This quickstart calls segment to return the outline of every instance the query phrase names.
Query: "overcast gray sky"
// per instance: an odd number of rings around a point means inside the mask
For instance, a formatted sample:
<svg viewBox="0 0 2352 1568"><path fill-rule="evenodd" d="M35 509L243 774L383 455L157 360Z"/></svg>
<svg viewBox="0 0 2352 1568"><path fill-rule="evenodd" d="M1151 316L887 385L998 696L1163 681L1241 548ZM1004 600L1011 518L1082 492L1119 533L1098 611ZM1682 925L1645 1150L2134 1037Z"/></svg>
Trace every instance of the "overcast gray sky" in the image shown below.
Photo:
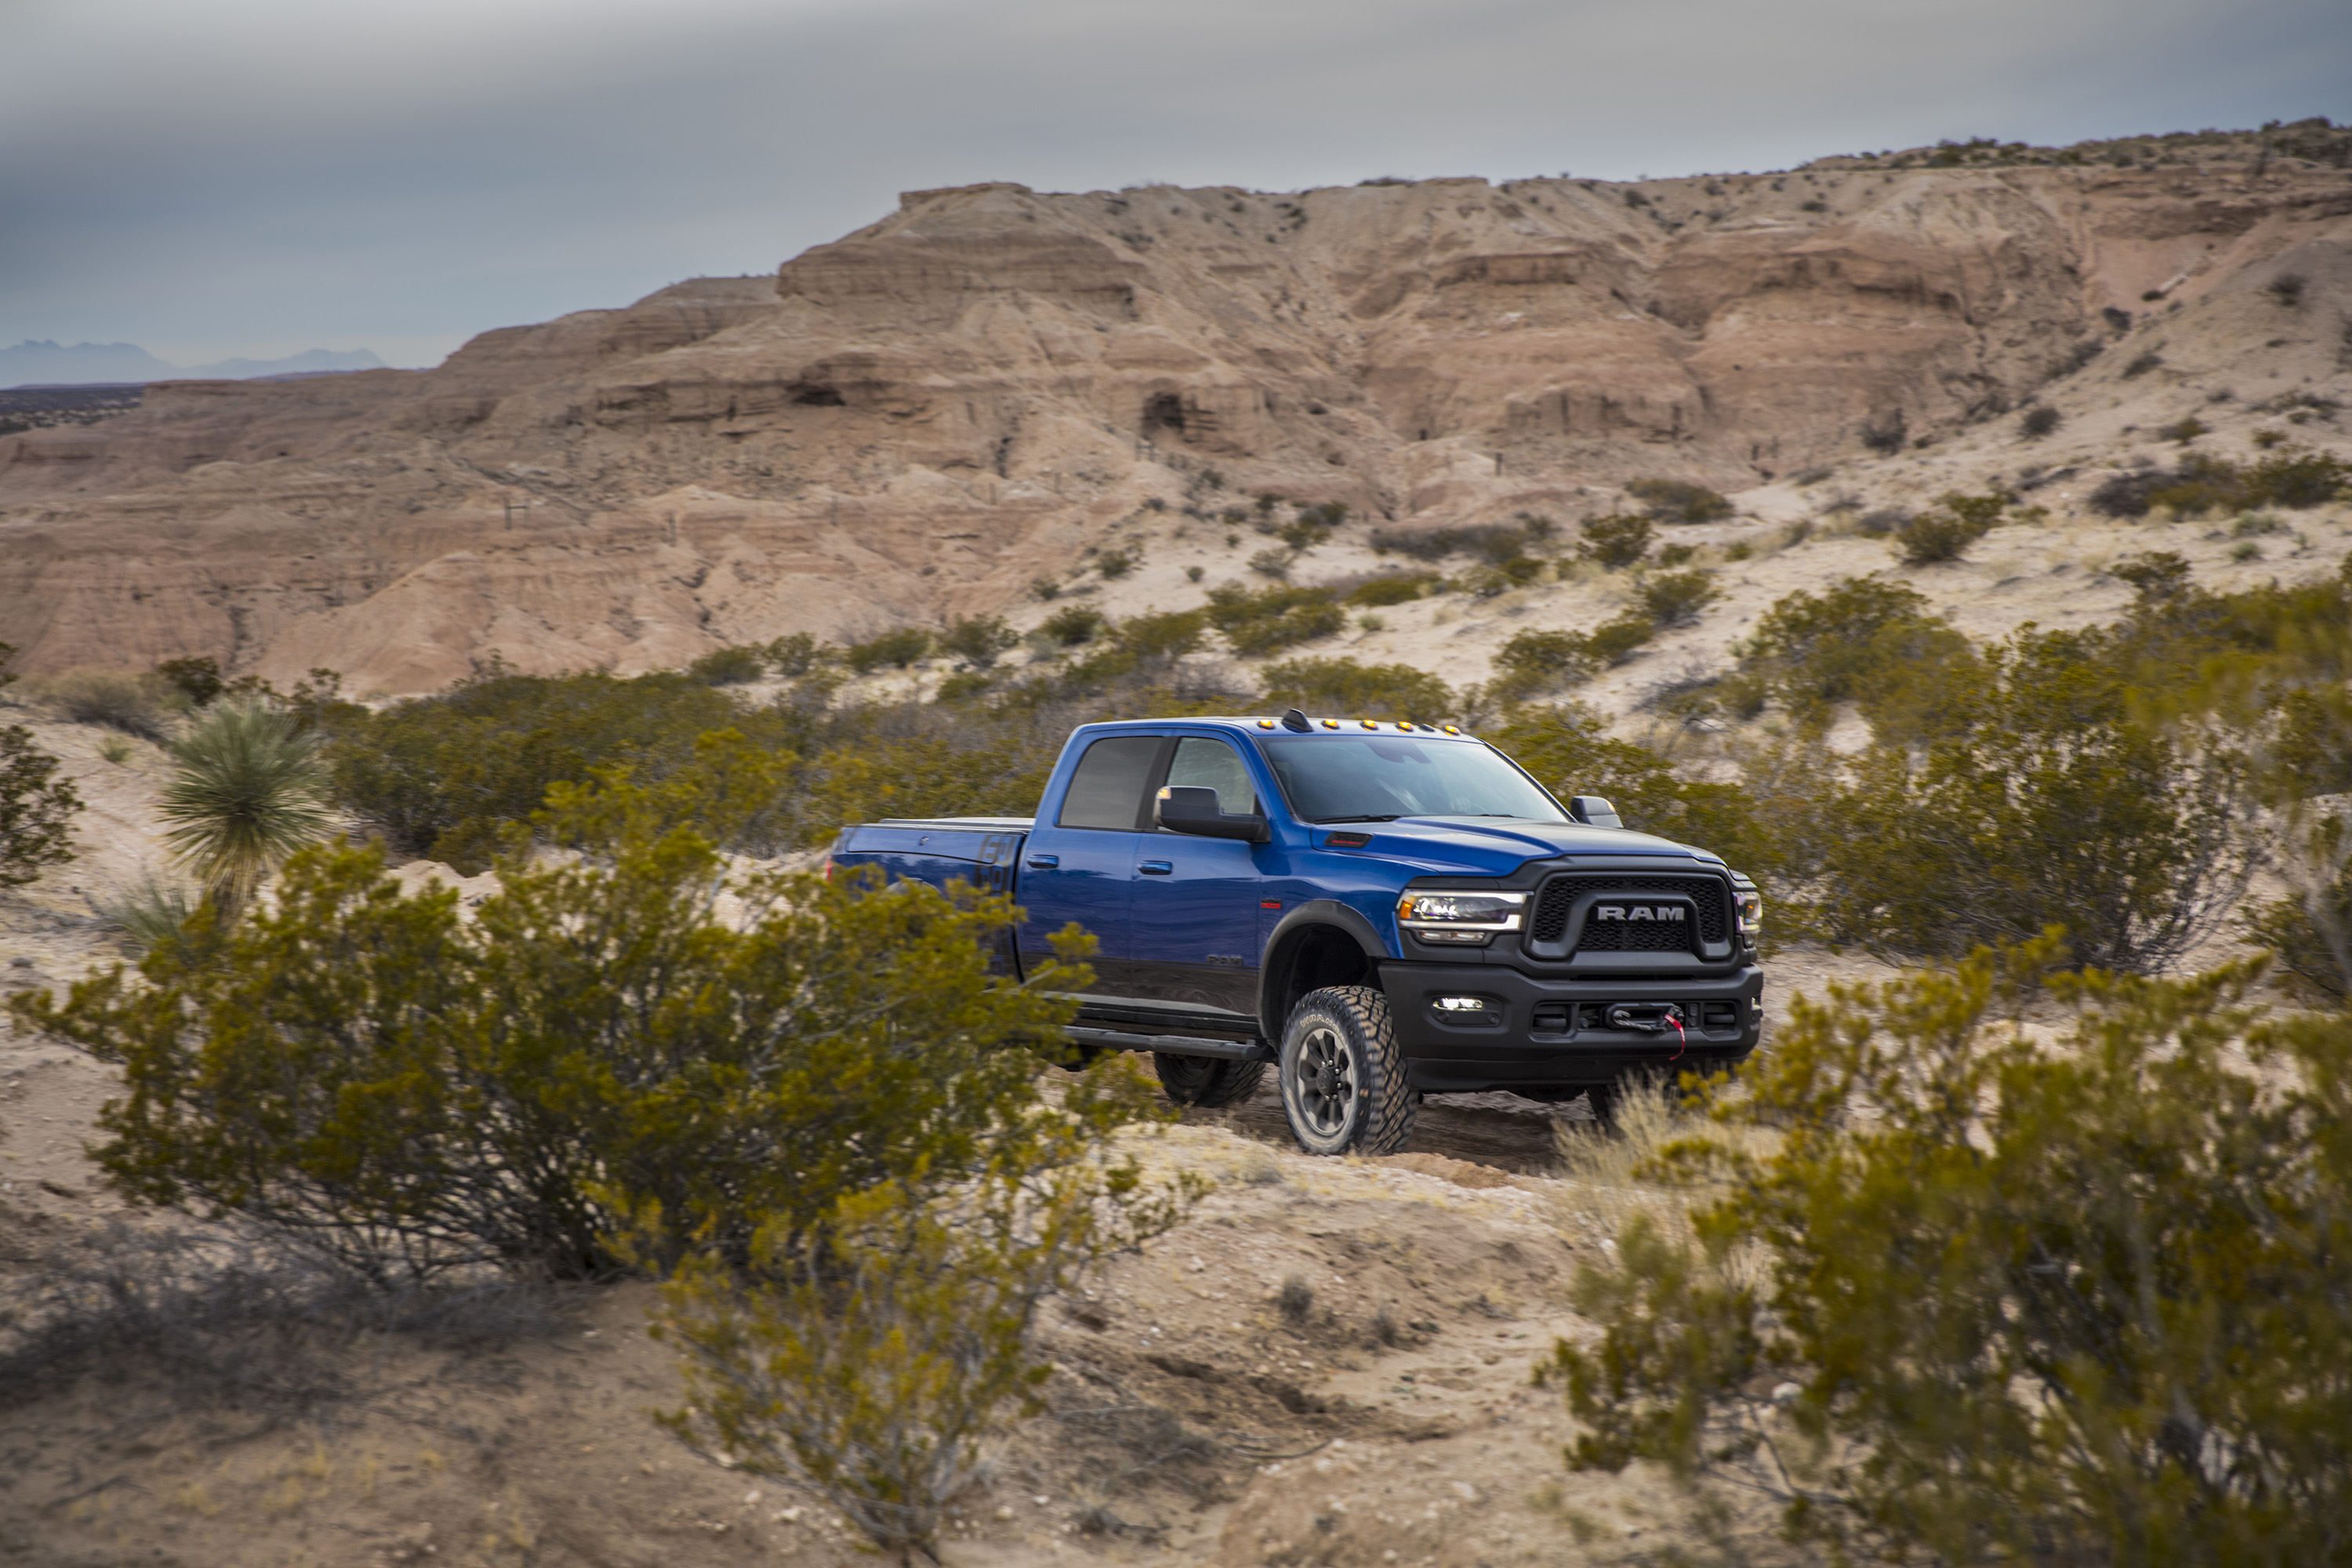
<svg viewBox="0 0 2352 1568"><path fill-rule="evenodd" d="M755 272L890 211L898 191L998 178L1077 191L1157 181L1288 190L1381 175L1641 175L1782 167L1821 154L1984 135L2043 142L2352 112L2352 8L2342 0L0 0L0 340L132 341L175 363L367 346L396 364L431 363L475 331L628 300L694 274Z"/></svg>

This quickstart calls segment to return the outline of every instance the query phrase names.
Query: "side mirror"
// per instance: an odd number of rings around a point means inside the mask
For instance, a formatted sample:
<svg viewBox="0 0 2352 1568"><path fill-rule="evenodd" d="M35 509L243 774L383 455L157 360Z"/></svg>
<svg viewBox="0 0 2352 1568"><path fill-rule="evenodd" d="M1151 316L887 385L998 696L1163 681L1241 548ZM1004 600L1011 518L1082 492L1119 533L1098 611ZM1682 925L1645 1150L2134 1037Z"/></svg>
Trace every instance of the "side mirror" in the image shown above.
<svg viewBox="0 0 2352 1568"><path fill-rule="evenodd" d="M1154 803L1155 826L1181 834L1263 843L1272 837L1265 816L1256 813L1232 815L1222 813L1216 790L1206 786L1169 786L1160 789Z"/></svg>
<svg viewBox="0 0 2352 1568"><path fill-rule="evenodd" d="M1623 825L1610 801L1603 797L1582 795L1571 796L1567 804L1572 819L1584 825L1622 829Z"/></svg>

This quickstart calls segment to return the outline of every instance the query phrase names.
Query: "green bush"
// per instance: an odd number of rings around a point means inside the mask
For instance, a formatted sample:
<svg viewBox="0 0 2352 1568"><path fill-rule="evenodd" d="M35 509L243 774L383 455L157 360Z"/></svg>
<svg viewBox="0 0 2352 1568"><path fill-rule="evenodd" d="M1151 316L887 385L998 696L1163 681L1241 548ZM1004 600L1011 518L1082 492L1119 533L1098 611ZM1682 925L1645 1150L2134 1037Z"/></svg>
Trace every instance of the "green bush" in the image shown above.
<svg viewBox="0 0 2352 1568"><path fill-rule="evenodd" d="M1493 658L1499 695L1517 700L1585 681L1593 674L1598 661L1587 636L1565 630L1548 631L1528 628L1514 634L1500 646Z"/></svg>
<svg viewBox="0 0 2352 1568"><path fill-rule="evenodd" d="M1524 556L1531 544L1540 542L1552 531L1549 521L1523 516L1517 524L1492 524L1420 531L1376 529L1368 541L1376 551L1393 552L1433 562L1454 554L1476 554L1495 564Z"/></svg>
<svg viewBox="0 0 2352 1568"><path fill-rule="evenodd" d="M1703 608L1721 597L1708 573L1696 570L1655 574L1642 583L1635 595L1643 612L1657 627L1676 627L1695 623Z"/></svg>
<svg viewBox="0 0 2352 1568"><path fill-rule="evenodd" d="M1647 616L1637 611L1630 611L1597 626L1587 637L1587 646L1595 658L1604 665L1612 667L1625 662L1654 637L1655 626Z"/></svg>
<svg viewBox="0 0 2352 1568"><path fill-rule="evenodd" d="M1373 608L1385 607L1419 599L1439 581L1433 574L1408 574L1378 577L1357 585L1345 595L1345 603Z"/></svg>
<svg viewBox="0 0 2352 1568"><path fill-rule="evenodd" d="M2152 550L2121 559L2110 569L2113 575L2133 586L2142 605L2160 604L2179 597L2193 585L2192 567L2186 558L2175 552Z"/></svg>
<svg viewBox="0 0 2352 1568"><path fill-rule="evenodd" d="M1734 508L1727 498L1706 487L1664 479L1635 479L1625 486L1626 492L1647 505L1653 517L1665 522L1693 524L1717 521L1730 516Z"/></svg>
<svg viewBox="0 0 2352 1568"><path fill-rule="evenodd" d="M869 675L887 666L903 670L930 655L934 643L932 633L921 627L906 627L886 632L863 642L850 645L844 650L844 659L857 675Z"/></svg>
<svg viewBox="0 0 2352 1568"><path fill-rule="evenodd" d="M1453 713L1454 698L1444 680L1407 665L1365 665L1348 658L1308 658L1270 665L1262 673L1267 687L1262 700L1268 709L1297 707L1310 712L1434 721Z"/></svg>
<svg viewBox="0 0 2352 1568"><path fill-rule="evenodd" d="M1327 589L1275 585L1256 592L1228 584L1210 590L1205 614L1209 623L1224 635L1234 652L1244 657L1257 657L1335 635L1347 624L1345 611Z"/></svg>
<svg viewBox="0 0 2352 1568"><path fill-rule="evenodd" d="M1582 525L1582 538L1576 548L1578 556L1612 571L1630 566L1641 559L1654 538L1654 528L1650 518L1637 514L1613 514L1586 521Z"/></svg>
<svg viewBox="0 0 2352 1568"><path fill-rule="evenodd" d="M706 745L696 768L664 785L557 786L543 826L554 841L587 852L568 864L500 863L501 889L464 916L453 889L403 894L374 848L317 847L289 862L272 904L252 912L201 967L159 947L131 974L120 966L76 984L63 1004L43 993L12 1003L19 1018L121 1065L128 1092L102 1113L98 1161L115 1188L139 1202L236 1215L297 1237L373 1279L396 1282L484 1263L560 1278L593 1277L628 1265L625 1233L650 1207L684 1237L740 1258L757 1230L804 1236L843 1195L894 1181L929 1195L988 1168L1002 1148L1024 1146L1040 1114L1034 1058L1008 1046L1055 1039L1072 1005L1045 994L1083 983L1085 971L1047 971L1025 985L990 978L986 952L1014 916L1004 900L908 885L883 898L813 874L729 877L714 835L781 784L777 764L737 742ZM726 890L743 900L742 918L721 921L713 907Z"/></svg>
<svg viewBox="0 0 2352 1568"><path fill-rule="evenodd" d="M1776 695L1790 708L1801 711L1854 698L1858 679L1874 666L1872 641L1888 625L1926 621L1928 600L1907 586L1869 579L1846 578L1817 596L1801 589L1779 600L1762 616L1745 653L1745 666L1767 677Z"/></svg>
<svg viewBox="0 0 2352 1568"><path fill-rule="evenodd" d="M2321 1563L2342 1558L2352 1500L2352 1303L2341 1287L2343 1250L2352 1242L2352 1020L2257 1021L2240 1009L2249 968L2175 982L2060 976L2049 984L2074 1016L2067 1035L2048 1043L2008 1022L2055 952L2042 943L1878 986L1832 985L1827 1001L1796 1000L1744 1098L1713 1097L1722 1132L1685 1137L1671 1168L1722 1184L1685 1234L1644 1218L1620 1234L1616 1267L1580 1269L1574 1303L1601 1329L1598 1340L1559 1343L1543 1371L1580 1426L1570 1463L1610 1471L1649 1459L1698 1488L1762 1489L1797 1544L1830 1561L2178 1564Z"/></svg>
<svg viewBox="0 0 2352 1568"><path fill-rule="evenodd" d="M1916 567L1958 561L1990 530L1990 524L1938 507L1921 514L1898 528L1890 542L1906 566Z"/></svg>
<svg viewBox="0 0 2352 1568"><path fill-rule="evenodd" d="M160 743L169 737L168 714L162 699L163 692L176 690L160 679L115 671L75 669L48 682L49 698L57 710L73 722L103 727Z"/></svg>
<svg viewBox="0 0 2352 1568"><path fill-rule="evenodd" d="M2211 454L2191 453L2174 469L2147 468L2116 476L2099 485L2087 500L2092 510L2114 518L2137 518L2161 506L2185 518L2274 506L2301 510L2330 503L2352 490L2352 464L2324 452L2292 447L2274 449L2243 468Z"/></svg>
<svg viewBox="0 0 2352 1568"><path fill-rule="evenodd" d="M597 672L547 678L496 672L372 713L357 709L333 723L327 755L338 802L400 854L444 860L469 876L487 868L509 826L530 821L556 781L584 781L594 768L625 764L644 782L656 782L690 762L698 735L736 725L768 744L779 744L792 727L778 715L748 716L723 692L677 673L652 674L625 679Z"/></svg>
<svg viewBox="0 0 2352 1568"><path fill-rule="evenodd" d="M224 693L228 686L216 661L205 656L162 661L154 667L153 674L181 694L192 706L200 707L207 705Z"/></svg>
<svg viewBox="0 0 2352 1568"><path fill-rule="evenodd" d="M70 782L55 778L60 760L37 748L31 730L15 725L0 727L0 888L25 886L37 879L47 868L73 860L71 821L83 804Z"/></svg>
<svg viewBox="0 0 2352 1568"><path fill-rule="evenodd" d="M1126 577L1140 562L1140 547L1132 547L1105 551L1095 561L1096 568L1104 579L1117 579Z"/></svg>
<svg viewBox="0 0 2352 1568"><path fill-rule="evenodd" d="M688 678L712 687L749 684L761 679L767 668L766 650L761 647L731 646L714 650L693 660L685 671Z"/></svg>
<svg viewBox="0 0 2352 1568"><path fill-rule="evenodd" d="M775 1477L814 1493L900 1564L936 1561L946 1507L980 1476L980 1444L1011 1410L1033 1415L1043 1407L1034 1392L1054 1371L1030 1342L1038 1308L1050 1296L1069 1294L1107 1258L1169 1230L1207 1184L1188 1175L1168 1189L1145 1187L1133 1163L1108 1155L1105 1136L1120 1119L1094 1112L1034 1118L1024 1139L1002 1142L982 1169L953 1193L913 1192L897 1182L843 1197L809 1239L788 1223L761 1228L743 1267L706 1253L692 1259L666 1285L652 1333L681 1354L688 1406L656 1416L678 1437L743 1473Z"/></svg>
<svg viewBox="0 0 2352 1568"><path fill-rule="evenodd" d="M761 652L775 674L783 679L797 679L815 672L833 661L835 651L819 643L813 634L803 632L778 637L768 644Z"/></svg>
<svg viewBox="0 0 2352 1568"><path fill-rule="evenodd" d="M2340 807L2330 810L2300 810L2291 813L2274 866L2291 889L2286 896L2256 903L2239 918L2239 934L2247 942L2269 950L2284 990L2312 1005L2338 1010L2352 1007L2352 815Z"/></svg>
<svg viewBox="0 0 2352 1568"><path fill-rule="evenodd" d="M1045 618L1040 625L1040 629L1057 645L1067 647L1080 646L1093 641L1108 628L1108 618L1099 610L1085 605L1070 605Z"/></svg>
<svg viewBox="0 0 2352 1568"><path fill-rule="evenodd" d="M2133 973L2164 969L2205 937L2245 883L2254 846L2245 826L2249 764L2221 735L2147 725L2135 719L2126 665L2110 633L2042 634L2027 628L1976 657L1973 692L1924 749L1884 739L1852 759L1847 777L1821 805L1844 828L1822 865L1826 935L1888 954L1956 957L1977 946L2027 940L2049 924L2063 925L2084 962Z"/></svg>
<svg viewBox="0 0 2352 1568"><path fill-rule="evenodd" d="M1002 655L1017 645L1020 639L1000 616L972 616L952 618L938 639L940 651L973 669L982 670L992 668Z"/></svg>

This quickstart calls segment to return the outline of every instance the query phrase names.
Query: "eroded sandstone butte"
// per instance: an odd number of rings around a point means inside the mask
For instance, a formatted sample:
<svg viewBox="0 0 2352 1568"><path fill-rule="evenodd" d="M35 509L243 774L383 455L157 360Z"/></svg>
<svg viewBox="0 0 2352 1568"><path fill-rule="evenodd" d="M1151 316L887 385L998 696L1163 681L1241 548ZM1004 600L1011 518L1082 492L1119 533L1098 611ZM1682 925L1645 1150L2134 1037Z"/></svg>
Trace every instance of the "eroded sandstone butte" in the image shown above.
<svg viewBox="0 0 2352 1568"><path fill-rule="evenodd" d="M289 382L161 384L139 411L92 427L34 431L0 442L0 631L32 672L204 654L282 681L330 666L363 691L431 689L497 654L521 669L675 666L715 646L806 628L835 637L1010 604L1146 502L1215 511L1266 489L1421 526L1538 509L1573 517L1627 478L1664 475L1735 489L1786 469L1859 455L1866 429L1937 433L2097 374L2119 313L2172 308L2214 371L2262 352L2259 288L2292 267L2323 301L2352 294L2352 176L2338 168L2243 163L2195 168L1811 169L1790 174L1643 182L1433 180L1272 195L1226 188L1044 195L1011 184L908 194L892 216L756 279L698 279L619 309L482 334L437 368Z"/></svg>

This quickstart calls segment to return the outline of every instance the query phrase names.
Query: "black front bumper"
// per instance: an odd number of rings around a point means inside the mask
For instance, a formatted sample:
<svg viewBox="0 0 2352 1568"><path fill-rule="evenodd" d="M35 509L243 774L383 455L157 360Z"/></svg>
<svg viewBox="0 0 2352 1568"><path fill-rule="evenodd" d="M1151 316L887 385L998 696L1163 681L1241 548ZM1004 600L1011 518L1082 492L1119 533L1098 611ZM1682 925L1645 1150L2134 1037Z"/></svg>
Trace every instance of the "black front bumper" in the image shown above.
<svg viewBox="0 0 2352 1568"><path fill-rule="evenodd" d="M1761 1037L1763 972L1751 962L1699 977L1546 978L1504 963L1391 961L1381 964L1380 978L1413 1087L1430 1092L1567 1089L1604 1083L1631 1074L1727 1065L1751 1054ZM1639 1016L1656 1017L1661 1004L1674 1004L1684 1018L1683 1029L1653 1033L1608 1026L1609 1009L1627 1005ZM1482 998L1488 1007L1474 1020L1440 1011L1435 1002L1448 996Z"/></svg>

